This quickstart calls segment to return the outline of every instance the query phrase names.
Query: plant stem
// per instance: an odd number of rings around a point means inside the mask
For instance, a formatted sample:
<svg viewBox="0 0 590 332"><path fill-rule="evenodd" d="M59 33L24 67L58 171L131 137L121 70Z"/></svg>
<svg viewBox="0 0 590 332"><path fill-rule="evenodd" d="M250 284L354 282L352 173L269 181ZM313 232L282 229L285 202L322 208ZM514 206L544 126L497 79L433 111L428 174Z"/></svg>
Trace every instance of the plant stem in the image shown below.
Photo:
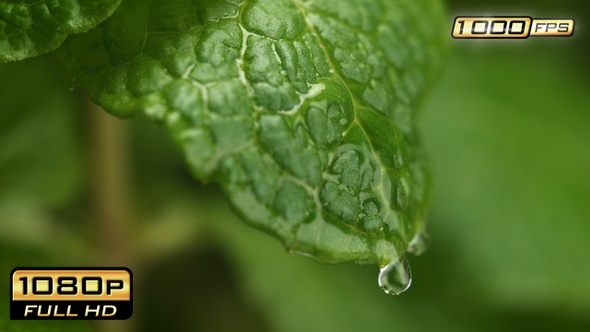
<svg viewBox="0 0 590 332"><path fill-rule="evenodd" d="M131 166L128 131L128 123L112 116L98 106L88 102L90 111L92 146L92 202L98 240L99 259L100 265L111 266L124 266L134 268L134 255L131 243L133 211ZM125 321L101 321L96 326L98 331L119 332L125 332L132 331L132 319Z"/></svg>
<svg viewBox="0 0 590 332"><path fill-rule="evenodd" d="M131 210L132 203L130 199L131 185L130 180L128 139L126 130L127 124L119 119L113 117L97 106L93 105L92 110L93 136L93 188L94 194L93 201L98 225L99 247L101 251L101 260L104 264L115 265L121 265L129 262L129 243L127 234L130 230Z"/></svg>

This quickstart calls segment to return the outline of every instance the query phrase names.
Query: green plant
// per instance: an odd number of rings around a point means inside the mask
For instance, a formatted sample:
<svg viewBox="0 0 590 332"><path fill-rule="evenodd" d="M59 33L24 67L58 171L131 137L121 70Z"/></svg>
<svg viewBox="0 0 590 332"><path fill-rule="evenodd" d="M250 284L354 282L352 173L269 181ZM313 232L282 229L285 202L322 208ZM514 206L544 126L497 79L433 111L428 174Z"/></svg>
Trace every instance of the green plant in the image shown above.
<svg viewBox="0 0 590 332"><path fill-rule="evenodd" d="M440 1L296 1L134 0L56 1L0 1L0 61L13 61L43 55L39 60L5 67L16 76L50 61L60 64L48 77L61 74L72 87L80 87L97 104L114 115L125 118L140 112L163 127L180 150L193 175L202 182L218 182L236 212L248 223L278 238L289 252L296 252L324 262L376 263L392 276L382 275L380 281L388 292L398 293L408 287L409 279L396 286L394 278L403 278L407 262L399 263L406 251L422 252L430 179L414 120L420 97L441 64L446 29ZM39 100L50 101L44 82L36 82ZM70 107L69 96L60 92L56 101ZM26 105L11 105L20 110L19 119L29 116ZM68 159L76 151L59 151ZM2 124L8 126L17 120L8 118ZM56 119L52 117L45 125L52 126ZM106 145L105 149L116 151L118 147Z"/></svg>
<svg viewBox="0 0 590 332"><path fill-rule="evenodd" d="M160 126L146 117L143 106L158 105L142 99L124 110L137 109L135 118L123 122L90 103L86 95L94 91L94 101L99 103L101 81L93 77L104 63L104 52L82 51L113 44L105 27L132 49L135 34L131 14L126 15L119 30L113 24L117 13L94 30L70 36L58 49L47 54L0 65L0 300L0 331L123 331L333 331L344 332L393 330L406 331L590 331L590 241L590 177L588 65L583 27L587 2L517 1L480 1L453 0L451 14L530 14L536 17L573 17L580 27L572 38L507 41L451 41L456 48L441 82L430 95L417 122L434 169L430 230L435 234L431 251L412 262L415 282L407 295L390 298L374 285L375 265L319 264L307 258L287 254L275 239L244 224L230 210L218 185L221 174L213 175L209 185L200 185L187 170L182 141L153 111L150 115ZM94 326L76 322L8 321L9 271L17 266L53 266L127 265L135 272L135 313L129 321ZM419 48L415 37L382 39L383 44L395 46L394 61L427 62L419 51L437 52L435 48ZM19 20L18 2L0 1L0 34L16 27L6 28L6 21ZM392 33L407 32L400 23L417 16L417 9L393 14ZM374 22L358 8L346 22L369 25ZM449 39L451 15L444 26L439 25L440 40ZM1 54L9 54L9 45L33 45L14 40L2 42ZM75 2L29 1L29 5L57 4L71 8ZM177 16L189 17L195 8L177 6ZM176 54L173 45L164 45L156 55ZM167 10L150 11L162 21ZM410 0L393 2L411 8ZM118 102L107 93L104 102ZM179 26L186 27L193 21L187 19ZM337 11L343 0L328 10ZM153 34L161 41L169 35ZM216 2L198 1L211 7ZM64 89L64 80L73 90Z"/></svg>

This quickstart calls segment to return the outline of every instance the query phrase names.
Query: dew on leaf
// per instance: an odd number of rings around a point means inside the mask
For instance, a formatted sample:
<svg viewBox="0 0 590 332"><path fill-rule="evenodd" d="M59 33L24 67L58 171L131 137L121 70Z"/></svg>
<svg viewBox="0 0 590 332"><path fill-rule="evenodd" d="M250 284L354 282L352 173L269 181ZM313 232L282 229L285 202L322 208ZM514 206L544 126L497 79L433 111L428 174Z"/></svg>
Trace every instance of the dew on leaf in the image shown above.
<svg viewBox="0 0 590 332"><path fill-rule="evenodd" d="M379 202L378 199L372 198L368 199L363 202L363 212L367 214L368 215L375 215L379 213L381 207Z"/></svg>
<svg viewBox="0 0 590 332"><path fill-rule="evenodd" d="M393 295L398 295L406 291L410 287L412 279L410 267L408 262L405 256L402 256L401 258L392 262L381 269L378 279L379 286L388 294Z"/></svg>
<svg viewBox="0 0 590 332"><path fill-rule="evenodd" d="M373 231L377 230L382 226L383 222L381 217L377 215L367 215L369 216L365 216L362 220L362 226L364 230L369 231Z"/></svg>
<svg viewBox="0 0 590 332"><path fill-rule="evenodd" d="M287 222L294 225L302 223L310 220L314 211L314 203L313 199L307 191L301 186L290 180L284 180L277 190L274 203L274 207Z"/></svg>
<svg viewBox="0 0 590 332"><path fill-rule="evenodd" d="M397 206L401 209L406 209L410 201L410 187L408 179L409 175L404 174L400 174L400 178L396 190L396 200Z"/></svg>
<svg viewBox="0 0 590 332"><path fill-rule="evenodd" d="M422 10L423 5L400 1L369 0L359 4L329 0L318 2L212 0L208 1L176 0L169 2L125 0L115 15L97 28L93 34L70 37L59 58L94 101L113 114L126 118L139 111L164 127L181 150L193 174L202 182L213 181L220 185L238 214L250 224L276 237L291 250L331 263L348 262L384 264L402 256L422 222L427 207L429 186L415 125L417 95L427 84L426 75L435 71L442 43L449 37L439 29L416 29L403 17ZM392 294L405 289L403 262L396 286L395 273L389 272L381 277ZM434 10L426 21L438 27L448 24L443 15ZM372 19L372 14L388 20Z"/></svg>
<svg viewBox="0 0 590 332"><path fill-rule="evenodd" d="M407 251L417 256L422 254L429 248L431 241L430 233L424 228L418 232L409 244Z"/></svg>

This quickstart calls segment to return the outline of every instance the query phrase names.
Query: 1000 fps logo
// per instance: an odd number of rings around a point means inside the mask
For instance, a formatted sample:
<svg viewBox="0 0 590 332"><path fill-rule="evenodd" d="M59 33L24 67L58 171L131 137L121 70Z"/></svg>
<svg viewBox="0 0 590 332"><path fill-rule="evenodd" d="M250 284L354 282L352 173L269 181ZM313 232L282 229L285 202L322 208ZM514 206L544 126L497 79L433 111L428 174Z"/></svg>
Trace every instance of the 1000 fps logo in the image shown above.
<svg viewBox="0 0 590 332"><path fill-rule="evenodd" d="M126 268L65 268L61 269L49 268L16 268L11 273L11 290L10 313L11 319L126 319L132 315L132 275L130 270Z"/></svg>
<svg viewBox="0 0 590 332"><path fill-rule="evenodd" d="M455 18L452 31L452 38L473 38L522 39L530 37L568 37L572 36L574 32L575 22L573 19L536 19L526 16L511 16L507 17L495 16L484 17L472 16L459 16Z"/></svg>

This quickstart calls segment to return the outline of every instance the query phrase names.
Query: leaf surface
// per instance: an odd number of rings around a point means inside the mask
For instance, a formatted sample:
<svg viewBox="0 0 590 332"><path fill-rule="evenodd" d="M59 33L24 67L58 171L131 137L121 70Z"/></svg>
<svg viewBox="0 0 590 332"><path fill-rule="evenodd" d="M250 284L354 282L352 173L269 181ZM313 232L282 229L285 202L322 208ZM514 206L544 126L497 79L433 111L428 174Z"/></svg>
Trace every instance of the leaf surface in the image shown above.
<svg viewBox="0 0 590 332"><path fill-rule="evenodd" d="M49 52L60 46L69 35L86 31L95 26L110 16L118 6L121 0L44 0L40 1L26 0L5 0L0 2L0 62L20 60Z"/></svg>
<svg viewBox="0 0 590 332"><path fill-rule="evenodd" d="M428 175L414 123L417 101L439 64L445 23L439 1L293 1L202 1L174 0L170 1L128 1L104 24L87 35L72 39L65 48L66 61L75 77L97 103L113 114L126 118L139 110L163 126L181 149L194 175L202 181L214 181L220 184L238 214L249 223L279 238L288 250L312 256L323 262L351 261L384 265L401 256L424 222L428 195Z"/></svg>

